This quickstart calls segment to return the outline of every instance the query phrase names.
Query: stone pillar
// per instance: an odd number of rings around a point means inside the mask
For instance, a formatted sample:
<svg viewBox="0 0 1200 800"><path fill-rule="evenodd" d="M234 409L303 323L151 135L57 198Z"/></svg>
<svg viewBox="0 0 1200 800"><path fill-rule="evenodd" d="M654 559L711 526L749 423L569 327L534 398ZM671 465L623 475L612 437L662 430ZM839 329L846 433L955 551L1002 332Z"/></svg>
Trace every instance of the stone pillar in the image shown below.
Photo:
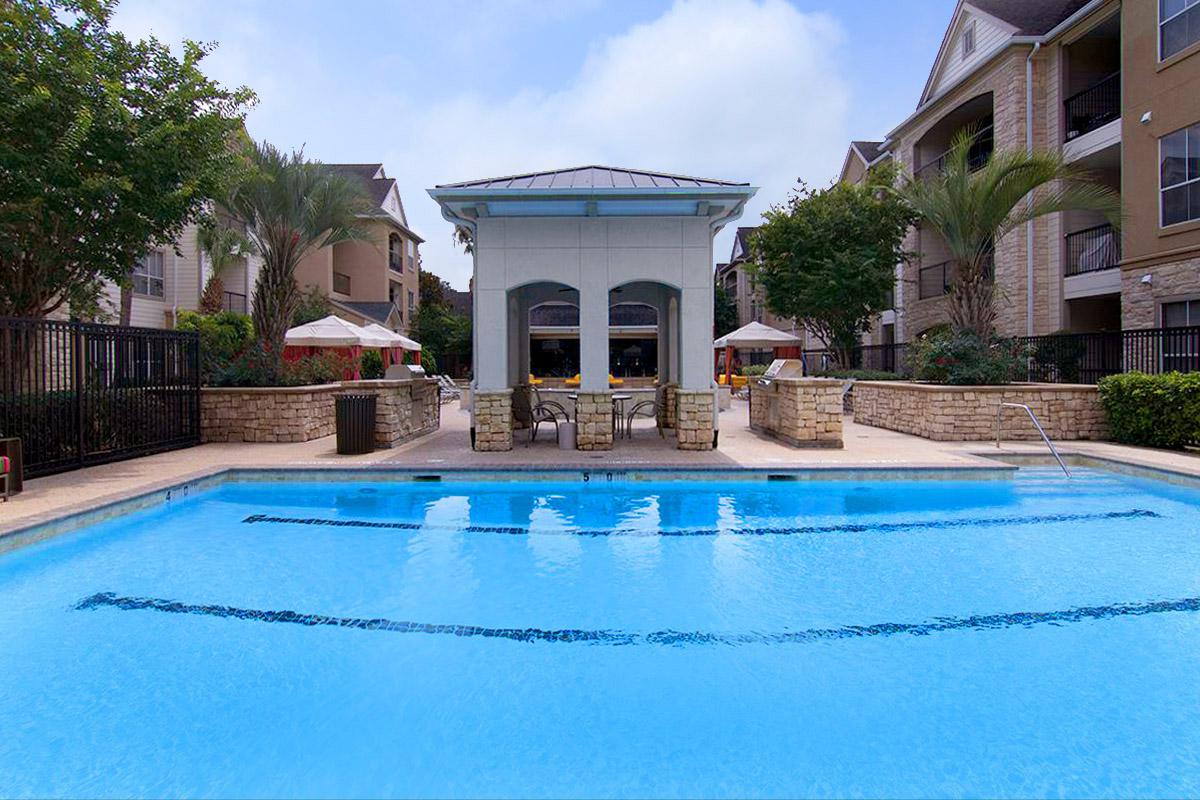
<svg viewBox="0 0 1200 800"><path fill-rule="evenodd" d="M577 430L576 434L577 450L611 450L613 444L612 391L586 392L581 392L577 394L576 407Z"/></svg>
<svg viewBox="0 0 1200 800"><path fill-rule="evenodd" d="M478 391L474 397L474 413L475 451L507 451L512 449L513 439L512 410L512 389L496 391Z"/></svg>
<svg viewBox="0 0 1200 800"><path fill-rule="evenodd" d="M677 384L668 384L662 387L661 402L658 409L658 424L665 429L672 429L676 428L677 410Z"/></svg>
<svg viewBox="0 0 1200 800"><path fill-rule="evenodd" d="M676 433L678 450L713 450L713 438L716 409L713 390L698 391L679 389L677 393L678 413Z"/></svg>

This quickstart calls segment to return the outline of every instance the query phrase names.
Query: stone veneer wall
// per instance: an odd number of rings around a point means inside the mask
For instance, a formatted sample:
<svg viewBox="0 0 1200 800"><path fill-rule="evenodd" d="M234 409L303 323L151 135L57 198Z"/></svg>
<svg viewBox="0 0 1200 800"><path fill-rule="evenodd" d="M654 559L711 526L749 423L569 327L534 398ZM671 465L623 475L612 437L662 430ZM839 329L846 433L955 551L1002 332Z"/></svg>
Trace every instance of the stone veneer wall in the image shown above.
<svg viewBox="0 0 1200 800"><path fill-rule="evenodd" d="M663 387L662 400L658 408L658 425L664 429L675 429L678 410L677 405L677 398L678 384L669 383Z"/></svg>
<svg viewBox="0 0 1200 800"><path fill-rule="evenodd" d="M499 391L478 392L473 395L474 449L477 451L508 451L513 448L512 389Z"/></svg>
<svg viewBox="0 0 1200 800"><path fill-rule="evenodd" d="M1124 330L1161 327L1160 308L1162 303L1193 297L1200 297L1200 257L1175 262L1149 265L1136 265L1122 270L1121 321ZM1154 276L1151 284L1142 283L1142 277L1148 274Z"/></svg>
<svg viewBox="0 0 1200 800"><path fill-rule="evenodd" d="M201 389L201 429L203 442L302 442L334 434L336 430L334 397L343 392L374 393L377 397L376 447L387 448L437 429L440 425L440 408L437 385L434 380L407 380L403 381L351 381L335 384L295 387L230 388L212 387Z"/></svg>
<svg viewBox="0 0 1200 800"><path fill-rule="evenodd" d="M768 434L796 447L843 448L843 418L842 381L833 379L801 378L774 379L768 387L751 382L751 428ZM777 413L772 413L771 406L774 402L778 404Z"/></svg>
<svg viewBox="0 0 1200 800"><path fill-rule="evenodd" d="M676 434L678 450L713 450L714 429L716 409L714 392L710 390L693 391L680 389L675 392L677 407Z"/></svg>
<svg viewBox="0 0 1200 800"><path fill-rule="evenodd" d="M343 390L340 384L295 387L235 388L211 387L201 389L201 442L303 442L335 434L334 396Z"/></svg>
<svg viewBox="0 0 1200 800"><path fill-rule="evenodd" d="M939 441L983 441L995 439L997 406L1003 402L1026 404L1033 410L1050 438L1056 440L1105 439L1109 435L1097 388L1090 385L1064 384L1015 384L1003 386L951 386L893 382L856 382L854 392L855 422L912 434ZM1002 438L1037 441L1040 436L1022 409L1006 409L1002 417Z"/></svg>
<svg viewBox="0 0 1200 800"><path fill-rule="evenodd" d="M578 450L611 450L613 443L613 409L612 392L578 392L575 407L577 428L576 435L576 445Z"/></svg>

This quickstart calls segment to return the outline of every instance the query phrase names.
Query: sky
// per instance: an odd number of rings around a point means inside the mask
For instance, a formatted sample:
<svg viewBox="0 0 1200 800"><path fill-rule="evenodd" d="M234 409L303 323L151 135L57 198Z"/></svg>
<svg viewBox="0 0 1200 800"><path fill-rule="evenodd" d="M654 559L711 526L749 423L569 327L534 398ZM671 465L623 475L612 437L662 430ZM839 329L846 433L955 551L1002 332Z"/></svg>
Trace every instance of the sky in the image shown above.
<svg viewBox="0 0 1200 800"><path fill-rule="evenodd" d="M755 225L764 210L785 200L798 179L817 187L836 178L851 139L881 139L913 110L954 7L954 0L446 0L427 2L412 0L121 0L113 25L134 37L154 36L174 46L186 39L217 44L202 66L209 76L228 87L247 85L259 98L246 120L250 135L328 163L383 163L388 176L397 179L410 227L423 237L422 266L465 290L472 262L452 241L452 229L425 191L436 184L547 169L599 164L748 182L760 188L738 225ZM714 242L715 261L726 261L732 242L732 227Z"/></svg>

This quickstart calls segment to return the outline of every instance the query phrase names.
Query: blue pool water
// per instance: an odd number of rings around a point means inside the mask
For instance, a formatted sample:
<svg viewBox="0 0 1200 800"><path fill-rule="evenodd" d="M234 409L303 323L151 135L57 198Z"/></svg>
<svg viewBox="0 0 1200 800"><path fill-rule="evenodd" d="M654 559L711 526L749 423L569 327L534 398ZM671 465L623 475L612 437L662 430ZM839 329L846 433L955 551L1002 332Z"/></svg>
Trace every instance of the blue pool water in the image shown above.
<svg viewBox="0 0 1200 800"><path fill-rule="evenodd" d="M1053 471L1023 469L1015 479L983 481L653 482L231 483L0 557L0 796L59 796L1153 796L1200 795L1200 491L1084 470L1070 483Z"/></svg>

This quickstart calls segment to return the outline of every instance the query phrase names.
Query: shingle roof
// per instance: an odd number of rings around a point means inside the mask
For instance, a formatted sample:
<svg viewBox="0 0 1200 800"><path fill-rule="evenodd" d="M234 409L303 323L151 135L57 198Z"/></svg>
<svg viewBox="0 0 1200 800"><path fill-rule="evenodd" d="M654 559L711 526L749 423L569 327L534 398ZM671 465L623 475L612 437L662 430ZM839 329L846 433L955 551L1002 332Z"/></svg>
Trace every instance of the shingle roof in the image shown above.
<svg viewBox="0 0 1200 800"><path fill-rule="evenodd" d="M395 308L394 304L389 301L370 302L366 301L348 301L338 300L333 302L376 322L386 325L388 319Z"/></svg>
<svg viewBox="0 0 1200 800"><path fill-rule="evenodd" d="M744 226L738 228L736 232L737 243L738 247L734 249L734 252L740 252L736 258L731 256L731 265L742 263L749 260L751 255L751 247L750 236L757 230L757 226Z"/></svg>
<svg viewBox="0 0 1200 800"><path fill-rule="evenodd" d="M972 6L1017 28L1017 35L1043 35L1061 23L1085 5L1090 0L969 0Z"/></svg>
<svg viewBox="0 0 1200 800"><path fill-rule="evenodd" d="M880 156L883 142L875 141L853 141L852 144L867 161L868 165L873 162Z"/></svg>
<svg viewBox="0 0 1200 800"><path fill-rule="evenodd" d="M569 189L654 188L691 188L742 187L750 184L648 171L590 165L580 167L475 180L458 183L437 185L438 189Z"/></svg>
<svg viewBox="0 0 1200 800"><path fill-rule="evenodd" d="M396 185L396 179L386 177L382 164L324 164L326 168L337 173L360 180L372 208L362 216L384 218L397 222L395 216L386 211L384 207L389 194ZM425 241L405 226L406 230L419 242ZM403 216L403 207L401 203L401 213Z"/></svg>

